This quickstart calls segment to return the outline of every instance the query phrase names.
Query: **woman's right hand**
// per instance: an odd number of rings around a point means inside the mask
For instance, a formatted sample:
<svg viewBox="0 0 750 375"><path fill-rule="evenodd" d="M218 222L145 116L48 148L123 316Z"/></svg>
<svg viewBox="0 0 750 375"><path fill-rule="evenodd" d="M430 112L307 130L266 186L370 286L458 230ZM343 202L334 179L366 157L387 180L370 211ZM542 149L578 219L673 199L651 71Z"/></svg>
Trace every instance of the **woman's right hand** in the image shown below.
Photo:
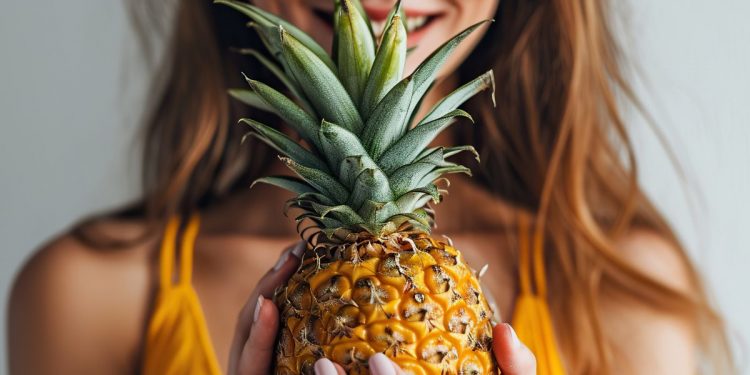
<svg viewBox="0 0 750 375"><path fill-rule="evenodd" d="M274 348L279 324L279 311L271 299L276 288L284 284L298 268L301 255L306 245L305 241L300 241L284 251L273 268L267 272L259 282L240 312L230 353L228 370L229 375L265 375L270 373L272 368Z"/></svg>

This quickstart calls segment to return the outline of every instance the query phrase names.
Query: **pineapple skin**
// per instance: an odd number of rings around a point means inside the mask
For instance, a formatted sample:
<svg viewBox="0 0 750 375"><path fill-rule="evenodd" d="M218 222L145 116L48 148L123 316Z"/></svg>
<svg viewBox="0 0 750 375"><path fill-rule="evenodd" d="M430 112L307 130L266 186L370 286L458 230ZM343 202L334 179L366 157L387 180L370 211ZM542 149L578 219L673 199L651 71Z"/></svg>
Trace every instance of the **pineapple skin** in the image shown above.
<svg viewBox="0 0 750 375"><path fill-rule="evenodd" d="M349 374L368 374L367 359L378 351L384 353L409 374L498 374L497 365L492 354L492 310L482 293L476 274L465 262L459 251L450 245L417 232L407 234L398 232L381 239L367 238L339 245L319 247L306 253L300 268L287 284L276 292L275 299L281 311L281 331L276 351L276 374L313 374L314 361L324 356L343 366Z"/></svg>

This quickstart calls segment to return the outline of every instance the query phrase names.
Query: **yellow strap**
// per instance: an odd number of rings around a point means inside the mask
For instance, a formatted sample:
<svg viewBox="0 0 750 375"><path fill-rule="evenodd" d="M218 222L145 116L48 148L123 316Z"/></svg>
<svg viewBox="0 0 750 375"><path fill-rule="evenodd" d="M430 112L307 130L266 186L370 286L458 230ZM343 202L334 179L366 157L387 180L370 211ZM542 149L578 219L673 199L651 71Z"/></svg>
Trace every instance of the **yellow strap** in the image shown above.
<svg viewBox="0 0 750 375"><path fill-rule="evenodd" d="M539 231L535 232L533 254L530 247L529 234L529 218L523 214L519 218L519 264L520 294L516 302L516 306L512 324L517 332L519 337L535 355L537 360L537 375L564 375L565 373L556 343L555 334L548 305L546 301L546 284L543 247L543 237ZM530 276L533 271L536 293L532 288Z"/></svg>
<svg viewBox="0 0 750 375"><path fill-rule="evenodd" d="M162 241L160 255L160 286L162 290L166 290L172 287L173 268L175 252L175 242L180 223L177 217L173 217L168 221Z"/></svg>
<svg viewBox="0 0 750 375"><path fill-rule="evenodd" d="M521 295L529 295L533 294L529 272L530 266L530 261L529 256L530 254L528 236L528 231L524 228L528 228L528 217L523 214L519 216L519 273Z"/></svg>
<svg viewBox="0 0 750 375"><path fill-rule="evenodd" d="M534 239L533 248L534 252L533 257L535 281L537 295L546 300L547 291L546 282L546 273L544 261L544 252L543 254L544 242L543 235L541 230L536 230L534 234Z"/></svg>
<svg viewBox="0 0 750 375"><path fill-rule="evenodd" d="M160 285L163 290L173 287L174 265L176 240L180 226L180 221L178 217L173 217L168 221L162 241L160 255ZM191 279L193 264L193 259L194 243L198 233L200 225L200 220L199 215L195 214L190 219L182 237L179 257L180 267L178 284L187 285L191 284Z"/></svg>
<svg viewBox="0 0 750 375"><path fill-rule="evenodd" d="M183 235L181 243L180 266L180 278L179 283L189 285L191 282L191 277L193 269L193 261L194 245L200 226L200 218L198 214L192 215Z"/></svg>

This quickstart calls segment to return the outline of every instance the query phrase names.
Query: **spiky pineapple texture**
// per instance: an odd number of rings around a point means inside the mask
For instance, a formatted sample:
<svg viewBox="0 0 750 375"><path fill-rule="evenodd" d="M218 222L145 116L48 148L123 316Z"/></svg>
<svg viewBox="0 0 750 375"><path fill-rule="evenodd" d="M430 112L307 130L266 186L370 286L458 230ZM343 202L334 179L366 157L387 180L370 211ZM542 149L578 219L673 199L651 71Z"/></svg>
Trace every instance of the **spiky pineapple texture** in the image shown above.
<svg viewBox="0 0 750 375"><path fill-rule="evenodd" d="M384 353L409 374L453 374L472 375L497 373L497 366L491 353L493 313L481 291L477 276L453 246L430 238L423 233L408 233L398 232L383 238L372 238L332 247L323 247L307 258L285 288L278 289L275 299L280 302L282 327L276 353L276 374L312 374L315 361L324 356L343 366L349 374L367 374L367 358L378 352Z"/></svg>
<svg viewBox="0 0 750 375"><path fill-rule="evenodd" d="M438 186L442 176L451 173L470 173L469 168L446 160L461 152L476 152L472 146L427 148L436 136L459 118L473 119L458 107L479 92L495 87L491 70L454 91L437 104L422 119L415 119L421 101L435 80L438 71L461 41L485 22L480 22L463 31L440 47L409 76L403 78L407 53L405 28L400 13L400 1L392 10L379 44L358 1L336 1L333 58L308 35L289 23L252 5L232 0L218 0L249 16L255 29L271 55L271 60L256 51L249 51L283 82L292 98L263 83L246 76L250 90L231 90L233 96L254 107L274 113L298 133L308 147L270 127L251 119L240 120L251 127L251 133L280 152L282 160L299 178L277 176L261 178L257 182L272 184L292 191L298 195L289 204L289 208L301 209L297 222L313 222L329 239L345 238L347 234L365 232L377 237L389 234L406 225L429 233L433 221L427 203L440 201L442 191Z"/></svg>

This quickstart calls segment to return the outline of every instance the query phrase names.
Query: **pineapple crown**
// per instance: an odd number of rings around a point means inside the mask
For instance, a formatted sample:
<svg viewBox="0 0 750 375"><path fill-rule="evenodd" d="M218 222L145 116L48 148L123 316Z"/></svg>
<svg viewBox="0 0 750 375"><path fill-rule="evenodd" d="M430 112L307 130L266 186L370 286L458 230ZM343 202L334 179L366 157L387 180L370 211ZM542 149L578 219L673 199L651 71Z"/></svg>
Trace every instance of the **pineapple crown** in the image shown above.
<svg viewBox="0 0 750 375"><path fill-rule="evenodd" d="M288 22L255 6L235 0L215 0L247 15L271 57L254 50L242 50L257 59L285 85L290 97L263 83L244 76L251 89L229 90L233 97L255 108L276 114L304 140L303 144L260 122L247 118L239 121L251 127L250 133L278 151L281 159L298 177L277 176L260 178L254 182L274 185L294 192L296 196L287 203L287 208L299 209L301 213L296 218L301 235L311 228L316 235L323 233L327 240L341 239L364 232L379 237L407 227L429 233L434 221L428 202L439 202L444 191L438 185L447 173L470 173L470 168L447 160L460 152L478 153L472 146L427 148L435 137L458 119L465 118L473 122L472 116L457 107L483 90L491 89L494 105L494 81L492 70L460 87L436 104L423 119L415 119L422 100L434 82L438 71L458 45L469 35L487 21L480 22L459 33L436 50L407 77L403 77L407 53L405 20L399 0L388 16L382 36L376 37L367 16L358 0L335 0L334 25L335 29L332 56L308 35ZM303 229L305 221L315 223Z"/></svg>

